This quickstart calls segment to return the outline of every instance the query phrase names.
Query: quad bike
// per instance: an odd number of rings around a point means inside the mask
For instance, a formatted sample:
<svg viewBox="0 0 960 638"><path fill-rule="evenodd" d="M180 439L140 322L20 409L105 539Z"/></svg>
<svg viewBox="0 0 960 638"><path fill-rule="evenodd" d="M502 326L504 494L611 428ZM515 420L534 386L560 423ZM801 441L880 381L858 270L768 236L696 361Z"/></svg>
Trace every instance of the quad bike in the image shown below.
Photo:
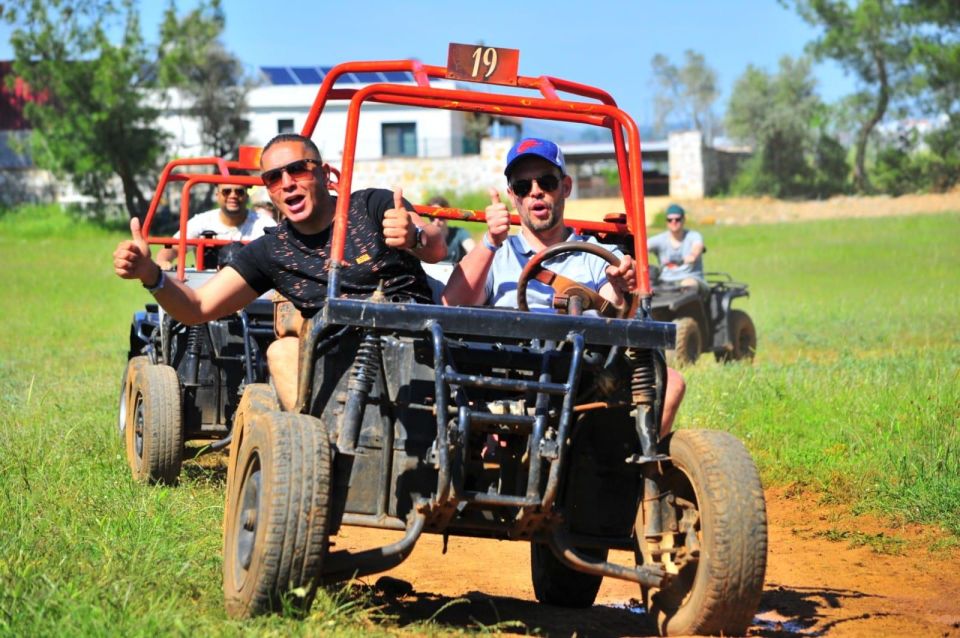
<svg viewBox="0 0 960 638"><path fill-rule="evenodd" d="M757 346L757 332L752 320L746 312L730 307L736 298L749 296L748 285L734 281L727 273L706 273L706 284L702 289L695 286L684 287L666 282L655 284L651 312L652 318L659 321L672 321L676 326L676 347L667 353L669 359L679 365L695 363L703 352L713 352L716 360L723 363L744 360L753 360Z"/></svg>
<svg viewBox="0 0 960 638"><path fill-rule="evenodd" d="M339 295L361 104L375 102L583 123L607 129L615 142L626 213L621 223L577 221L575 226L646 247L640 144L637 126L604 91L557 78L518 76L518 50L452 44L447 68L406 61L341 63L326 75L301 133L311 137L330 99L347 101L348 116L333 229L327 304L300 329L297 401L293 410L280 410L273 388L263 383L247 384L234 417L227 476L223 557L225 604L229 615L240 618L285 610L308 610L318 587L384 571L402 563L423 533L529 542L532 580L539 602L575 607L592 606L604 576L638 583L649 617L661 634L744 634L756 610L763 585L767 541L764 497L757 470L746 448L732 434L712 430L683 430L659 437L667 379L664 350L674 346L676 326L653 319L645 251L638 251L638 287L624 305L612 307L591 290L551 273L545 261L569 251L589 251L614 264L618 258L607 250L581 242L557 244L531 258L518 281L519 310L428 305L375 293L364 299ZM345 525L400 531L403 537L387 545L356 551L337 549L332 540ZM413 85L382 82L355 89L333 88L344 73L412 72ZM526 288L534 278L555 288L555 313L526 312ZM538 90L539 96L500 94L494 88L432 88L431 77ZM417 207L425 215L483 220L483 212ZM610 550L628 550L636 558L628 564L608 561Z"/></svg>
<svg viewBox="0 0 960 638"><path fill-rule="evenodd" d="M128 464L135 479L152 483L177 484L184 457L224 449L230 442L234 416L245 386L266 381L265 351L273 337L273 302L261 297L237 313L200 325L188 326L176 321L156 303L146 303L144 310L134 313L130 328L127 361L121 381L117 428L124 442ZM226 241L207 236L188 240L182 231L181 238L150 236L150 227L166 183L185 181L181 221L183 232L189 210L189 188L198 183L223 183L230 170L242 167L242 163L203 159L171 162L166 169L144 223L143 234L149 244L162 245L179 244L178 276L190 286L199 286L214 274L219 259L230 247ZM221 170L217 175L199 175L183 172L181 168L210 163ZM187 246L195 246L197 253L196 268L185 268ZM228 183L256 179L233 176ZM205 441L202 447L188 447L190 441Z"/></svg>

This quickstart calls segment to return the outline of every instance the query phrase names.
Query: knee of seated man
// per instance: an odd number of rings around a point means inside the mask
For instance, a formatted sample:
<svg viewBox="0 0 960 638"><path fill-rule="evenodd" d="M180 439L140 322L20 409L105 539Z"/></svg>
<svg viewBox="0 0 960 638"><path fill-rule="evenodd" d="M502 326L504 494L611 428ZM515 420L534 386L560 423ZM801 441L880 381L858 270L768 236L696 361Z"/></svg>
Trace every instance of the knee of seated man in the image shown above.
<svg viewBox="0 0 960 638"><path fill-rule="evenodd" d="M682 399L685 393L686 385L683 376L677 371L672 368L667 368L667 373L668 377L667 384L667 393L678 401Z"/></svg>
<svg viewBox="0 0 960 638"><path fill-rule="evenodd" d="M298 353L299 345L299 341L298 337L292 336L277 338L269 345L266 353L268 366L275 376L277 371L283 368L296 365L296 357Z"/></svg>

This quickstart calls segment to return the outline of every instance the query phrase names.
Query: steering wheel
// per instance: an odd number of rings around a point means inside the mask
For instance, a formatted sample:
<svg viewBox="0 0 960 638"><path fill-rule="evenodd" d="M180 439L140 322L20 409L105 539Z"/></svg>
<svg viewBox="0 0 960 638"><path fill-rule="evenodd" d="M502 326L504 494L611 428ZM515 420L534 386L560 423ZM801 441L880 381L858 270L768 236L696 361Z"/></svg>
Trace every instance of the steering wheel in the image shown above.
<svg viewBox="0 0 960 638"><path fill-rule="evenodd" d="M560 314L580 315L585 310L593 309L603 316L614 318L627 318L633 303L633 293L624 293L624 302L619 306L609 301L593 290L557 273L541 265L545 261L558 255L575 252L586 252L601 258L611 265L619 266L620 260L608 250L596 244L580 241L570 241L553 245L541 251L531 258L522 271L517 283L517 303L520 310L529 311L526 295L527 285L532 278L551 287L555 291L553 305Z"/></svg>

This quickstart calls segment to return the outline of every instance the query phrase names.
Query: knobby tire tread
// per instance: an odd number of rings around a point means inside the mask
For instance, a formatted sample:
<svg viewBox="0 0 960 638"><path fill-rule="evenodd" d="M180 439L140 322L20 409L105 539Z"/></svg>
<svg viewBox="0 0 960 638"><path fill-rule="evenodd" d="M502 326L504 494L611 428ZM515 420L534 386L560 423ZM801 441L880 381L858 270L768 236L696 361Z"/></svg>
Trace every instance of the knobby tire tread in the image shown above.
<svg viewBox="0 0 960 638"><path fill-rule="evenodd" d="M739 440L726 432L699 430L674 432L670 446L672 456L677 454L676 446L687 446L698 461L703 482L698 491L699 508L703 518L705 507L712 510L709 523L711 529L704 532L702 556L710 555L709 572L700 572L706 566L702 562L692 586L693 594L673 618L660 619L661 632L667 634L744 635L758 606L766 567L767 541L765 505L762 488L752 458ZM697 589L701 582L706 583L697 609L687 608L690 603L697 604ZM734 491L740 492L740 498L731 498Z"/></svg>

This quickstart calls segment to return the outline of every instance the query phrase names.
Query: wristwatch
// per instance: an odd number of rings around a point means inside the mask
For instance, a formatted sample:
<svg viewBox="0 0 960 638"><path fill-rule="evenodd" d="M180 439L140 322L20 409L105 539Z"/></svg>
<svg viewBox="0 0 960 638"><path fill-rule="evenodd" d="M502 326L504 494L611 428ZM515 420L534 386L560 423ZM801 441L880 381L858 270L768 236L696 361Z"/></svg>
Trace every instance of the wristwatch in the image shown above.
<svg viewBox="0 0 960 638"><path fill-rule="evenodd" d="M414 225L415 231L414 243L411 249L415 250L418 248L426 247L427 243L427 236L424 231L424 227L420 226Z"/></svg>
<svg viewBox="0 0 960 638"><path fill-rule="evenodd" d="M149 293L154 294L161 290L164 286L166 282L166 275L162 268L157 264L158 277L155 283L151 287L145 284L141 284Z"/></svg>

